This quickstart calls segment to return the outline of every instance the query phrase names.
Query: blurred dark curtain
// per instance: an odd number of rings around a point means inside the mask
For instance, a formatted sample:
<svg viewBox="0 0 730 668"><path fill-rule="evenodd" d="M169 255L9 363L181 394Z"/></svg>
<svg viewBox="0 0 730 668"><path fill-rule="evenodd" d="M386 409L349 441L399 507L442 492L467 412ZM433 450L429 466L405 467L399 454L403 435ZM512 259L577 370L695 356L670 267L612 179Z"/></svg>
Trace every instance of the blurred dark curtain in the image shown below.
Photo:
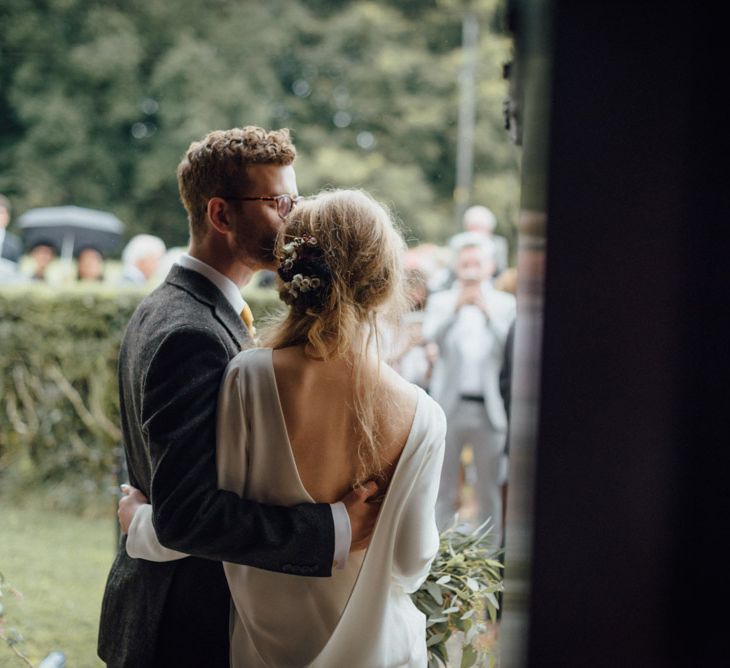
<svg viewBox="0 0 730 668"><path fill-rule="evenodd" d="M730 283L727 237L727 170L723 145L727 122L721 55L721 20L709 3L517 0L508 4L515 45L524 157L513 416L502 654L502 668L527 666L577 668L726 665L727 581L722 543L729 516L730 443L727 302Z"/></svg>

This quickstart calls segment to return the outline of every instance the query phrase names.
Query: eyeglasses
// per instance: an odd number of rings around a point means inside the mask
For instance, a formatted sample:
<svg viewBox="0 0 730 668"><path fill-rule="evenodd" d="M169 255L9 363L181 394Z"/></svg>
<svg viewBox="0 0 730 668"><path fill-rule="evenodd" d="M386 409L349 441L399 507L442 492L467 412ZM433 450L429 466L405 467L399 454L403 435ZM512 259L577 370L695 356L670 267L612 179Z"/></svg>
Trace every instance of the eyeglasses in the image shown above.
<svg viewBox="0 0 730 668"><path fill-rule="evenodd" d="M303 198L300 196L294 196L287 194L281 194L283 195L271 196L247 197L224 197L224 199L238 201L255 201L259 200L275 202L277 211L280 217L284 219L291 211Z"/></svg>

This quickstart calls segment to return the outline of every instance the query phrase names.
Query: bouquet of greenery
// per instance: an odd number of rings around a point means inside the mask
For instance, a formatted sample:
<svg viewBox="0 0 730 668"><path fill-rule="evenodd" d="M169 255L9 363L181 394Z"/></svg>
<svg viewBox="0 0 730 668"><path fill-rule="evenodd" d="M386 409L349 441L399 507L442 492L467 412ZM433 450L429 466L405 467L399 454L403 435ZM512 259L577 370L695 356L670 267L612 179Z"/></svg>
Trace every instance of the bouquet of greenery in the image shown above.
<svg viewBox="0 0 730 668"><path fill-rule="evenodd" d="M439 552L433 562L429 576L420 588L412 596L414 603L427 617L427 645L429 653L429 668L436 668L448 665L447 641L454 633L463 632L461 668L468 668L487 659L488 653L476 641L479 635L486 631L485 621L486 617L495 623L499 604L496 594L503 591L502 564L498 559L500 551L493 546L492 528L488 520L472 532L465 533L454 526L441 533Z"/></svg>

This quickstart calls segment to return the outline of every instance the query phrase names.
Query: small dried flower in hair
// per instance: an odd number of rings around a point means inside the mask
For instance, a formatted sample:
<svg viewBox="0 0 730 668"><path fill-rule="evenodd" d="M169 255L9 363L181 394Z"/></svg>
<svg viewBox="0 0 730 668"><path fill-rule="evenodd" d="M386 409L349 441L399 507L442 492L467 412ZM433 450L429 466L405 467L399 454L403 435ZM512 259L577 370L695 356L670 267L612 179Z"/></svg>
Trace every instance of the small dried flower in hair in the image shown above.
<svg viewBox="0 0 730 668"><path fill-rule="evenodd" d="M323 302L326 290L330 282L331 274L325 259L323 250L319 246L316 238L308 233L294 238L282 246L282 256L278 272L283 282L283 289L282 298L288 305L301 305L307 307L312 307Z"/></svg>

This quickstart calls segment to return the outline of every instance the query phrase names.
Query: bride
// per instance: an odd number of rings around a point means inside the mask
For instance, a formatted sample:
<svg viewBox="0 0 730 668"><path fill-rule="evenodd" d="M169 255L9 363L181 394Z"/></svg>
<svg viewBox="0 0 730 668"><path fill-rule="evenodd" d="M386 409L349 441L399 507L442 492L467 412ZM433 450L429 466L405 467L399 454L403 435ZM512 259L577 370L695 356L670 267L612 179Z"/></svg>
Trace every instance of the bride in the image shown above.
<svg viewBox="0 0 730 668"><path fill-rule="evenodd" d="M231 665L239 668L296 666L365 668L426 665L425 620L408 596L425 580L439 544L434 512L444 448L445 418L440 408L421 388L407 382L380 360L378 322L401 315L406 305L401 255L405 245L385 209L362 190L328 191L302 202L290 215L276 242L279 296L289 307L262 333L264 347L243 351L229 363L220 390L217 421L217 468L220 487L261 502L288 506L304 502L333 503L354 487L375 479L379 484L381 511L368 548L351 553L346 564L334 564L331 578L307 577L306 567L291 565L288 575L225 562L224 568L231 593ZM145 497L130 487L119 505L123 528L128 528L127 551L131 557L162 561L185 558L184 554L163 547L157 540Z"/></svg>

